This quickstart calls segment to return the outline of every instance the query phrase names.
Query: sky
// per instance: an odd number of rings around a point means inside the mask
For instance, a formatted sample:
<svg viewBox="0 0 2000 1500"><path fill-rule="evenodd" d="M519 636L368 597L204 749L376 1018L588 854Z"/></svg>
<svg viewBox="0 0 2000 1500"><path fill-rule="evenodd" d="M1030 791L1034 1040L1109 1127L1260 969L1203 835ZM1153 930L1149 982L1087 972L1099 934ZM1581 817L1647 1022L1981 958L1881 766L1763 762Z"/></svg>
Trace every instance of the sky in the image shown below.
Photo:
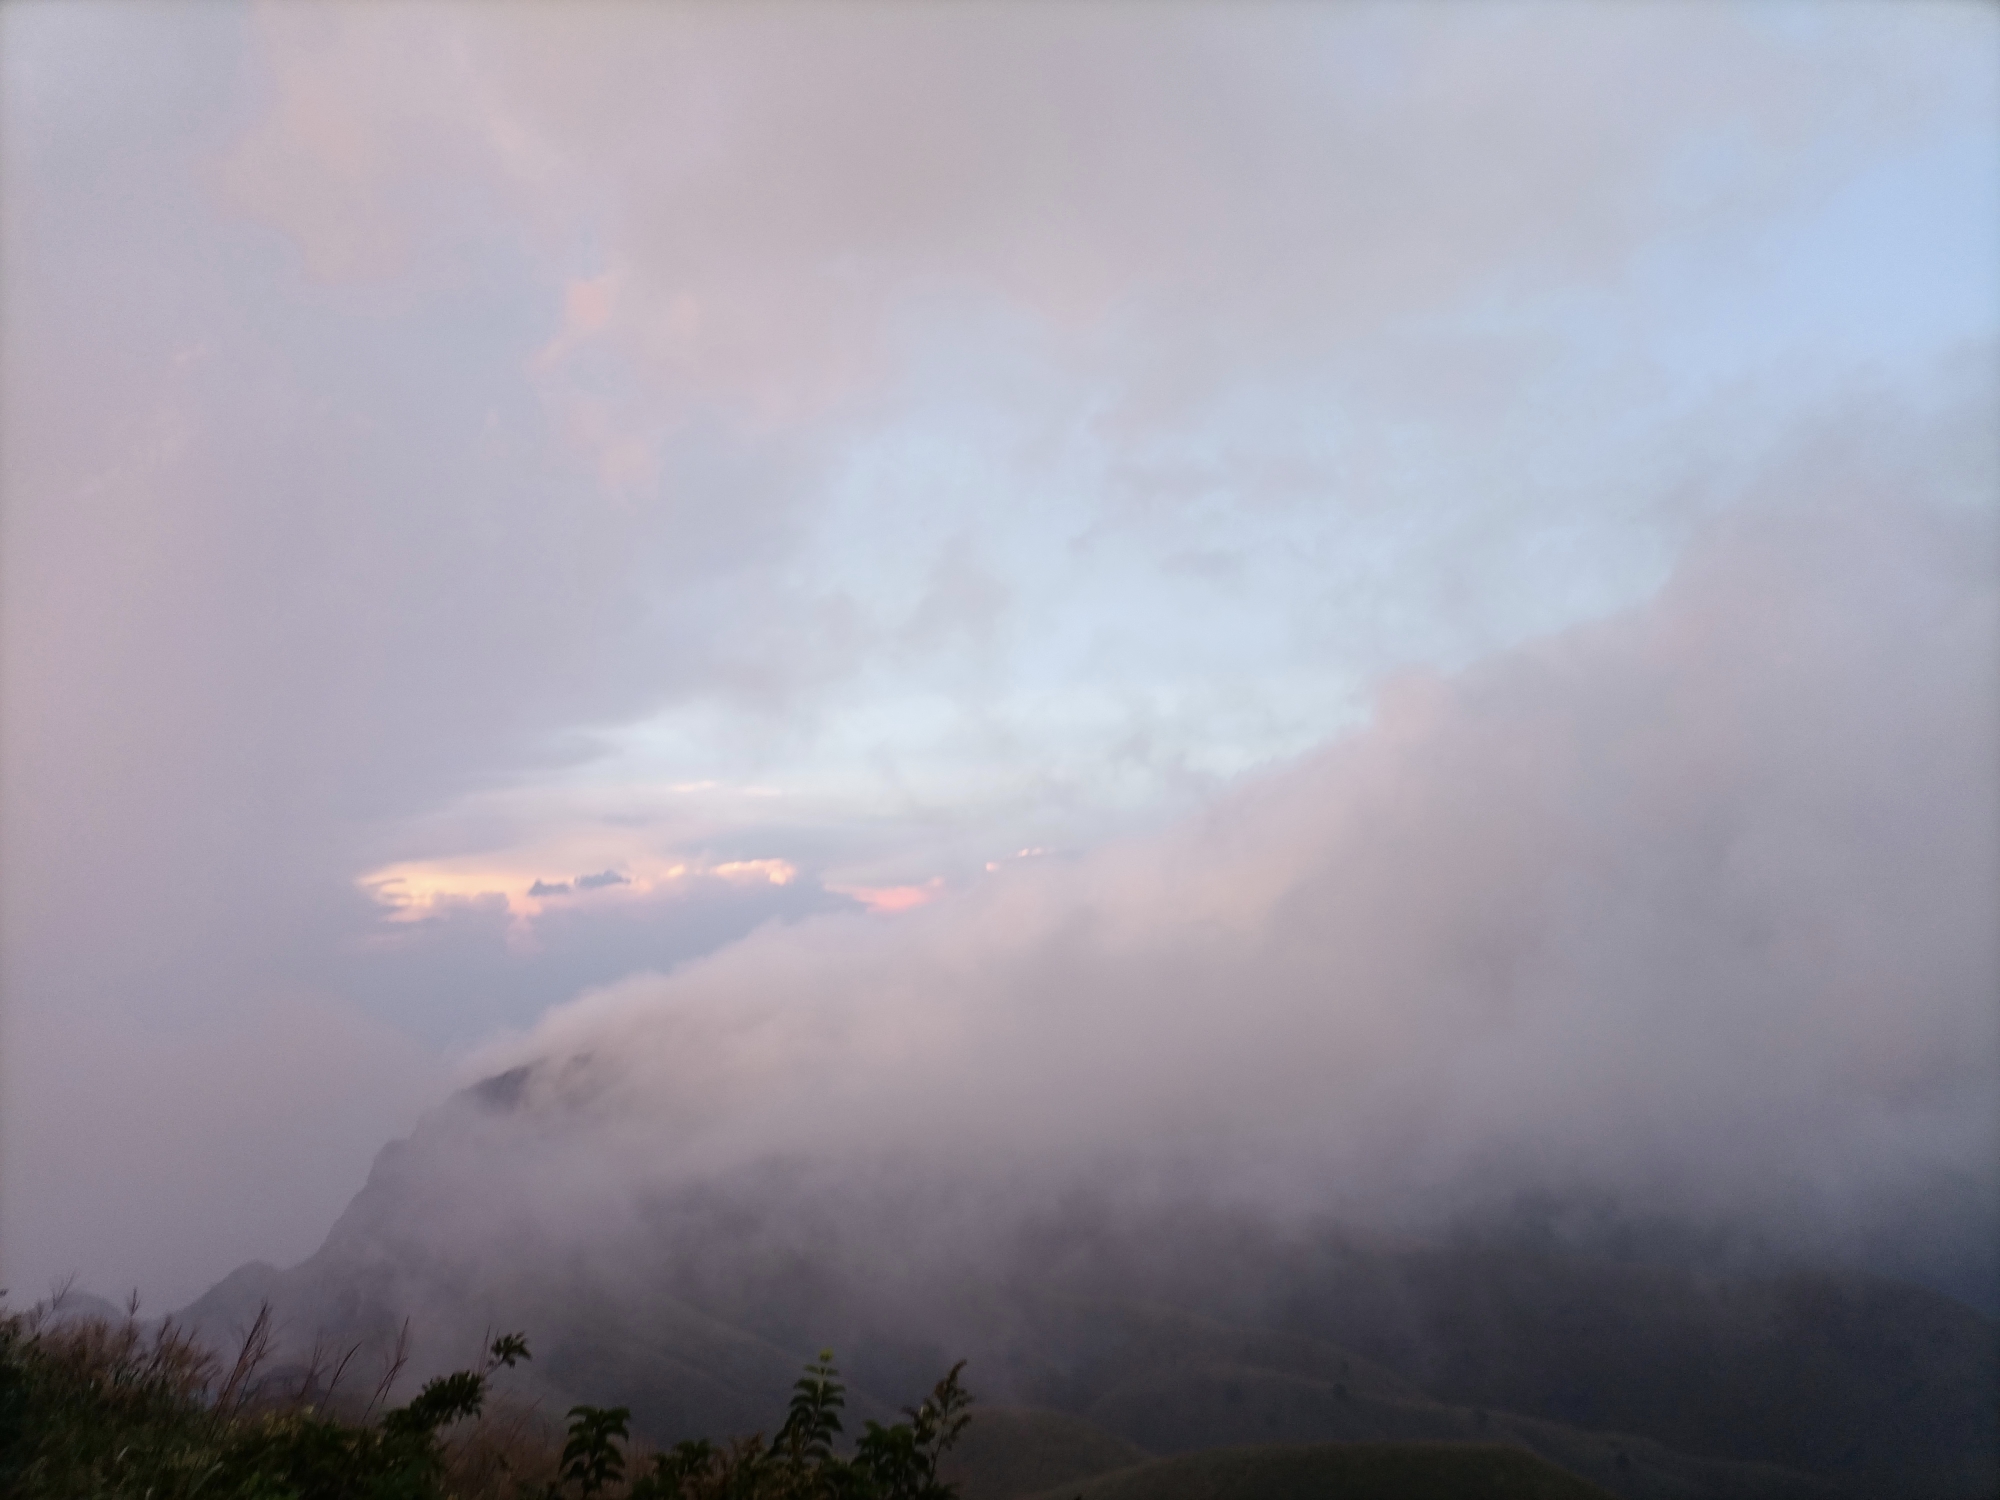
<svg viewBox="0 0 2000 1500"><path fill-rule="evenodd" d="M59 1277L175 1307L241 1262L308 1254L388 1141L488 1067L617 1041L636 1061L689 1006L773 1040L719 1115L768 1148L821 1051L860 1081L839 1118L935 1106L883 1036L932 1035L923 1075L1102 1095L1100 1112L1044 1111L1046 1130L1108 1152L1189 1130L1230 1160L1351 1160L1357 1202L1388 1172L1453 1185L1495 1155L1685 1183L1688 1205L1790 1192L1859 1237L1913 1191L1961 1230L1994 1214L1996 813L2000 19L1979 5L174 5L25 2L0 13L0 1283L33 1297ZM1377 1103L1309 1106L1286 1060L1341 1055L1381 1084ZM1211 1066L1220 1104L1174 1125L1157 1112ZM1000 1085L947 1096L1001 1141ZM1705 1167L1764 1121L1735 1178Z"/></svg>

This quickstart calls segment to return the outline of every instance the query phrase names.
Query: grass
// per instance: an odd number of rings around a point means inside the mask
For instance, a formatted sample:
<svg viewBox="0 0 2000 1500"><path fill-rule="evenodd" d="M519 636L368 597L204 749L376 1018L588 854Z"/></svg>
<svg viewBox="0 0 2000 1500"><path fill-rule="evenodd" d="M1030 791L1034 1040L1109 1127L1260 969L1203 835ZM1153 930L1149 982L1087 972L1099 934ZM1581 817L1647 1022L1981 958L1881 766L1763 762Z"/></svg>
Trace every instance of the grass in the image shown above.
<svg viewBox="0 0 2000 1500"><path fill-rule="evenodd" d="M407 1361L407 1333L389 1354L373 1393L357 1412L341 1386L360 1348L329 1359L321 1350L288 1378L265 1374L273 1324L268 1304L258 1311L233 1360L225 1362L173 1320L142 1326L134 1299L123 1318L63 1318L48 1306L0 1318L0 1494L22 1500L598 1500L955 1500L952 1487L938 1479L938 1462L968 1423L970 1400L955 1366L901 1424L866 1421L850 1453L835 1452L846 1392L828 1353L806 1366L775 1439L689 1440L662 1454L629 1452L627 1408L574 1406L561 1444L534 1413L491 1401L490 1376L531 1357L522 1335L499 1337L480 1367L433 1378L404 1406L385 1403Z"/></svg>
<svg viewBox="0 0 2000 1500"><path fill-rule="evenodd" d="M272 1323L267 1308L253 1321L232 1357L223 1358L170 1319L149 1326L138 1319L136 1301L121 1318L63 1318L58 1303L0 1317L0 1491L15 1500L127 1500L424 1500L439 1494L470 1500L515 1500L527 1488L545 1489L556 1476L561 1437L534 1411L489 1395L486 1368L428 1384L410 1404L387 1406L406 1351L391 1350L372 1388L357 1385L356 1349L315 1360L285 1378L267 1372Z"/></svg>

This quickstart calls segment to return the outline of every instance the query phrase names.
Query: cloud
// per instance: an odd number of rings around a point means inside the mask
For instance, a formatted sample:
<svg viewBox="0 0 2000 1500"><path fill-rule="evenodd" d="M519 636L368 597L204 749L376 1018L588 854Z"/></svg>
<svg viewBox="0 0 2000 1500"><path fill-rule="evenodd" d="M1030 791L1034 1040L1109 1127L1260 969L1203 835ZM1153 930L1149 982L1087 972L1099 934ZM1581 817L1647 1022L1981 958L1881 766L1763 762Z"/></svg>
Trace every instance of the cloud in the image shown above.
<svg viewBox="0 0 2000 1500"><path fill-rule="evenodd" d="M541 901L586 892L605 893L600 899L642 900L652 895L684 892L703 882L787 884L798 877L797 867L780 857L718 860L706 855L675 853L671 841L687 824L634 817L619 827L604 827L572 807L531 826L525 844L434 859L404 861L366 873L356 881L391 922L420 922L450 904L497 898L518 921L527 922L542 914ZM625 867L553 881L533 873L536 866L546 868L552 853L617 853Z"/></svg>
<svg viewBox="0 0 2000 1500"><path fill-rule="evenodd" d="M445 1084L445 1068L408 1038L337 996L302 988L282 975L266 972L259 983L230 984L196 1016L182 1010L137 1019L79 1007L59 1015L12 1003L6 1016L8 1051L40 1065L7 1070L9 1121L31 1123L40 1149L24 1149L19 1123L10 1123L0 1226L15 1306L47 1294L49 1281L69 1276L122 1302L128 1289L139 1288L152 1315L197 1295L249 1245L275 1260L292 1261L310 1252L386 1135L410 1129Z"/></svg>
<svg viewBox="0 0 2000 1500"><path fill-rule="evenodd" d="M1773 481L1786 500L1714 522L1651 605L1512 650L1455 676L1416 672L1386 688L1370 728L1245 787L1174 832L1067 861L1021 861L887 925L834 916L760 932L667 978L636 976L555 1011L530 1034L479 1059L489 1072L531 1063L519 1124L555 1152L591 1152L593 1181L659 1188L723 1179L774 1158L864 1173L884 1159L1010 1181L1033 1202L1107 1168L1266 1203L1411 1223L1535 1192L1591 1196L1766 1236L1801 1253L1847 1255L1992 1290L2000 1094L2000 942L1989 918L2000 900L2000 650L1994 514L1927 503L1832 444Z"/></svg>
<svg viewBox="0 0 2000 1500"><path fill-rule="evenodd" d="M1986 271L1989 16L1977 11L1811 20L1676 9L1124 11L303 6L257 8L2 7L0 290L0 778L7 832L0 915L7 1216L37 1229L28 1282L82 1244L146 1245L150 1207L123 1222L84 1216L60 1184L181 1170L178 1143L44 1128L45 1082L104 1033L214 1035L278 987L392 1018L414 1055L529 1018L558 996L840 904L819 881L887 891L967 878L1002 849L1079 846L1208 798L1231 778L1354 722L1377 673L1424 662L1443 669L1644 595L1664 572L1689 514L1724 503L1787 416L1873 358L1827 359L1818 330L1913 326L1883 289L1925 287L1937 324L1978 329ZM263 1210L284 1165L200 1181L212 1260L283 1252ZM1873 166L1912 186L1889 213L1864 195L1855 218L1928 246L1920 277L1892 235L1872 260L1828 255L1814 206ZM318 1133L352 1147L380 1125L361 1049L333 1050L356 1111ZM1789 363L1725 342L1797 289ZM221 1100L252 1054L187 1049L182 1087ZM719 780L743 790L727 808L654 818L654 792ZM525 894L560 870L626 874L582 901ZM1954 173L1905 172L1907 150L1971 139ZM283 1092L244 1097L243 1132L268 1139ZM64 1074L85 1104L141 1074ZM285 1035L256 1029L274 1077L294 1066ZM880 928L941 920L943 898ZM745 813L749 782L787 792Z"/></svg>
<svg viewBox="0 0 2000 1500"><path fill-rule="evenodd" d="M1247 356L1299 355L1489 284L1505 266L1511 287L1604 275L1662 230L1817 191L1845 152L1879 150L1972 86L1925 34L1825 20L1805 34L1736 13L1512 7L1474 16L1404 10L1189 9L1143 19L1112 5L1037 11L974 7L930 17L894 7L768 8L726 14L608 7L407 10L386 18L306 5L264 14L257 32L275 103L232 157L232 201L288 232L323 274L370 275L420 233L428 183L457 166L550 243L589 222L607 264L568 280L559 348L604 339L669 400L726 401L774 422L857 395L896 360L897 305L974 292L1026 308L1080 342L1110 334L1131 384L1124 420L1161 421ZM632 407L612 419L647 444L659 437Z"/></svg>
<svg viewBox="0 0 2000 1500"><path fill-rule="evenodd" d="M913 910L938 899L944 892L942 879L936 878L924 884L886 886L830 885L828 890L849 897L865 906L872 914L889 915Z"/></svg>

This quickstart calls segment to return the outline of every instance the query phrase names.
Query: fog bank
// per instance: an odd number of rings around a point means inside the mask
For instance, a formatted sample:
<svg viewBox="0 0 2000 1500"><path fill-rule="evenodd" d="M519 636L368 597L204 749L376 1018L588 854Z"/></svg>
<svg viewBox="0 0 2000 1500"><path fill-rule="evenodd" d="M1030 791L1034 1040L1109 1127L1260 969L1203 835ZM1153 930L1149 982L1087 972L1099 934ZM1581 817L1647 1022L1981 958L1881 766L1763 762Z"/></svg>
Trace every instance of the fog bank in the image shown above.
<svg viewBox="0 0 2000 1500"><path fill-rule="evenodd" d="M1445 677L1418 674L1389 685L1367 730L1256 781L1171 833L1073 859L1018 860L950 899L895 919L837 916L768 929L670 976L637 976L584 997L479 1058L489 1106L457 1125L482 1169L443 1174L437 1210L496 1229L520 1215L584 1234L618 1206L779 1164L831 1180L960 1183L958 1215L1043 1211L1081 1181L1392 1225L1438 1224L1542 1198L1726 1228L1787 1252L1897 1269L1992 1305L2000 1009L1996 1011L1996 598L1992 517L1910 498L1834 463L1785 476L1802 503L1756 507L1710 526L1656 602Z"/></svg>

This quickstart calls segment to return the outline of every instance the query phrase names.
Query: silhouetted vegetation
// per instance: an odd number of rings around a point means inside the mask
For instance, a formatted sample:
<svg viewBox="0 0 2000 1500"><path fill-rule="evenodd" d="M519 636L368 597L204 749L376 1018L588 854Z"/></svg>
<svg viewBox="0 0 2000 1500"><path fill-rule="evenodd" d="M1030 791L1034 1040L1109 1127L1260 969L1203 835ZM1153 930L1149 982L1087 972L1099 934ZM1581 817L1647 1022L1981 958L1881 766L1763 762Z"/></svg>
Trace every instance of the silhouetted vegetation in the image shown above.
<svg viewBox="0 0 2000 1500"><path fill-rule="evenodd" d="M938 1477L938 1462L968 1424L970 1397L959 1381L963 1363L952 1368L918 1407L904 1409L909 1421L886 1426L869 1420L851 1458L838 1456L832 1444L840 1432L845 1390L826 1350L796 1383L786 1420L768 1446L755 1436L720 1449L707 1440L684 1441L653 1458L650 1472L631 1487L632 1500L735 1500L739 1497L776 1500L950 1500L956 1488Z"/></svg>
<svg viewBox="0 0 2000 1500"><path fill-rule="evenodd" d="M32 1500L90 1496L138 1500L668 1500L951 1500L955 1487L937 1478L938 1461L968 1423L970 1398L955 1366L901 1424L868 1423L850 1455L836 1451L846 1393L828 1351L807 1367L774 1440L684 1441L629 1474L629 1409L572 1406L559 1455L520 1421L483 1426L494 1372L531 1358L522 1334L494 1339L481 1366L433 1378L407 1404L378 1411L407 1359L403 1340L388 1357L373 1396L357 1413L337 1409L338 1388L357 1350L333 1362L316 1359L289 1383L259 1379L270 1344L270 1312L261 1310L229 1366L170 1320L147 1329L132 1306L124 1319L54 1319L46 1307L0 1319L0 1494Z"/></svg>

